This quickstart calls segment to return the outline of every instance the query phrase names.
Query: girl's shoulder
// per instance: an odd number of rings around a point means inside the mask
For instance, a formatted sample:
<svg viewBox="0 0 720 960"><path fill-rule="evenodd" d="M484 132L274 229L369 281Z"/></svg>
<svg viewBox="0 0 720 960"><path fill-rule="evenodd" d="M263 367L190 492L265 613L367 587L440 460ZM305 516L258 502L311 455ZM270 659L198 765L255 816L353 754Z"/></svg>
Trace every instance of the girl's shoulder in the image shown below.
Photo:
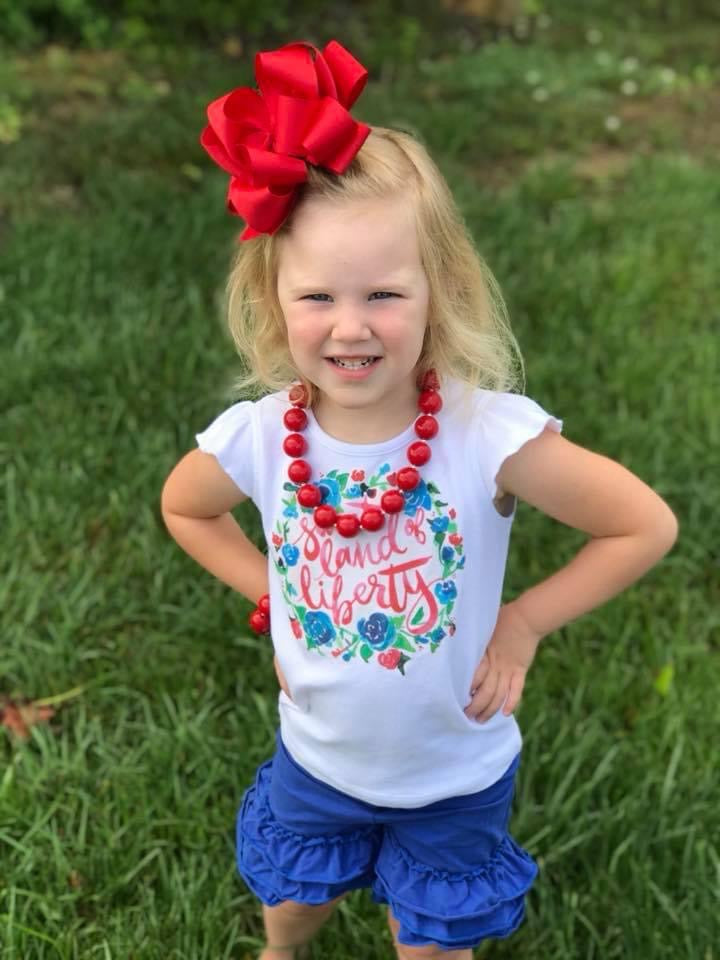
<svg viewBox="0 0 720 960"><path fill-rule="evenodd" d="M459 424L465 433L463 446L469 456L475 458L490 498L497 504L503 493L496 480L503 462L530 440L540 435L547 427L560 434L563 428L563 420L549 412L534 399L526 395L467 386L458 382L449 385L448 396L450 406L459 418Z"/></svg>

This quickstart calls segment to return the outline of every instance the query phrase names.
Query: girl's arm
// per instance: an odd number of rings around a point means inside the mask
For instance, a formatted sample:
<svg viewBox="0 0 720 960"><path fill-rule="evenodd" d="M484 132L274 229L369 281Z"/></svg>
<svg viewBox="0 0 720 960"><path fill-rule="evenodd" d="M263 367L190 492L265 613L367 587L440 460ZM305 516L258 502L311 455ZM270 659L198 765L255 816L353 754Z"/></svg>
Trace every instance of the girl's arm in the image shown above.
<svg viewBox="0 0 720 960"><path fill-rule="evenodd" d="M638 579L667 553L677 538L678 522L668 505L646 484L617 462L576 445L552 430L546 430L504 461L496 479L500 487L563 523L589 534L591 539L565 567L521 595L514 603L537 634L542 637L608 600Z"/></svg>
<svg viewBox="0 0 720 960"><path fill-rule="evenodd" d="M486 652L473 676L467 715L484 722L504 704L503 714L510 715L520 700L526 674L542 637L603 603L637 580L669 550L677 538L678 520L665 502L646 484L617 462L574 444L548 428L504 461L496 479L501 492L511 493L559 521L589 534L591 538L568 564L503 607Z"/></svg>
<svg viewBox="0 0 720 960"><path fill-rule="evenodd" d="M247 497L226 474L214 456L195 449L183 457L167 478L161 495L161 512L169 533L187 553L216 577L255 603L268 591L267 558L246 536L229 511Z"/></svg>

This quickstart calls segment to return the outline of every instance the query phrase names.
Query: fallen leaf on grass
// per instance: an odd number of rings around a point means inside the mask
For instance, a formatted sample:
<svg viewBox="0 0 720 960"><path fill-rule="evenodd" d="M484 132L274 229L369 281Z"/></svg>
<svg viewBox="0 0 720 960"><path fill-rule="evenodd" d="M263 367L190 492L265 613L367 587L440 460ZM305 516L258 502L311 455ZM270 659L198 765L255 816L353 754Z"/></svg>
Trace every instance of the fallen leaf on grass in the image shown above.
<svg viewBox="0 0 720 960"><path fill-rule="evenodd" d="M31 701L0 697L0 726L4 726L19 739L27 739L31 727L48 721L56 713L55 706L82 694L85 688L82 684L69 690L44 698Z"/></svg>
<svg viewBox="0 0 720 960"><path fill-rule="evenodd" d="M28 738L31 726L47 722L56 712L52 706L40 705L34 702L20 703L6 700L0 703L0 725L5 727L18 738L24 740Z"/></svg>

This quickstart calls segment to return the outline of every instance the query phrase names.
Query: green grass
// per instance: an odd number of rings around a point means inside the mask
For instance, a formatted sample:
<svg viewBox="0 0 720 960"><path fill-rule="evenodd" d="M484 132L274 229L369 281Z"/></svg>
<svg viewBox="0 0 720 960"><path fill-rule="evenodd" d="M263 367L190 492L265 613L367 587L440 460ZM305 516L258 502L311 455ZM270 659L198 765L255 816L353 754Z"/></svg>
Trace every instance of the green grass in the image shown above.
<svg viewBox="0 0 720 960"><path fill-rule="evenodd" d="M273 745L276 688L269 646L246 630L247 604L202 571L168 538L159 514L159 490L173 463L226 401L236 363L218 311L218 295L238 224L223 215L224 183L195 145L205 102L248 76L245 67L202 51L185 51L158 63L119 54L87 57L56 52L3 63L6 145L0 171L1 436L4 509L0 694L41 698L83 686L26 744L0 738L0 957L4 960L209 960L254 957L262 938L258 904L234 873L233 820L242 792ZM477 957L514 960L718 960L720 871L716 777L720 426L717 410L720 174L714 151L720 81L701 25L644 34L637 95L618 92L633 40L604 26L609 63L577 32L558 23L530 45L453 54L370 87L361 112L374 123L410 123L430 142L506 295L528 367L528 393L565 420L566 437L622 461L666 498L680 519L680 540L665 561L623 595L544 640L519 713L525 741L512 830L542 866L523 928L507 942L489 942ZM520 505L504 591L508 599L565 563L583 537ZM392 956L381 912L364 891L351 895L316 940L315 957L360 959ZM661 66L672 66L683 81L656 87ZM637 118L608 131L606 116L622 117L631 105ZM258 535L251 506L238 515ZM550 96L537 101L538 72Z"/></svg>

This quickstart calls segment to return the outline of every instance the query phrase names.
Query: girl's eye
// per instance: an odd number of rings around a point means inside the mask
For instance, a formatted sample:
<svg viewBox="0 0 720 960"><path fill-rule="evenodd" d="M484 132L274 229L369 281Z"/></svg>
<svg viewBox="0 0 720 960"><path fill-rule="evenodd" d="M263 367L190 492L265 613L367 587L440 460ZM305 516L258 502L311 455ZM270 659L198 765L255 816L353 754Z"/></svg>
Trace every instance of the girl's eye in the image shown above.
<svg viewBox="0 0 720 960"><path fill-rule="evenodd" d="M327 302L331 299L330 295L322 293L317 293L315 294L307 295L302 298L316 302ZM387 291L377 291L370 295L370 298L386 299L398 296L395 293Z"/></svg>

